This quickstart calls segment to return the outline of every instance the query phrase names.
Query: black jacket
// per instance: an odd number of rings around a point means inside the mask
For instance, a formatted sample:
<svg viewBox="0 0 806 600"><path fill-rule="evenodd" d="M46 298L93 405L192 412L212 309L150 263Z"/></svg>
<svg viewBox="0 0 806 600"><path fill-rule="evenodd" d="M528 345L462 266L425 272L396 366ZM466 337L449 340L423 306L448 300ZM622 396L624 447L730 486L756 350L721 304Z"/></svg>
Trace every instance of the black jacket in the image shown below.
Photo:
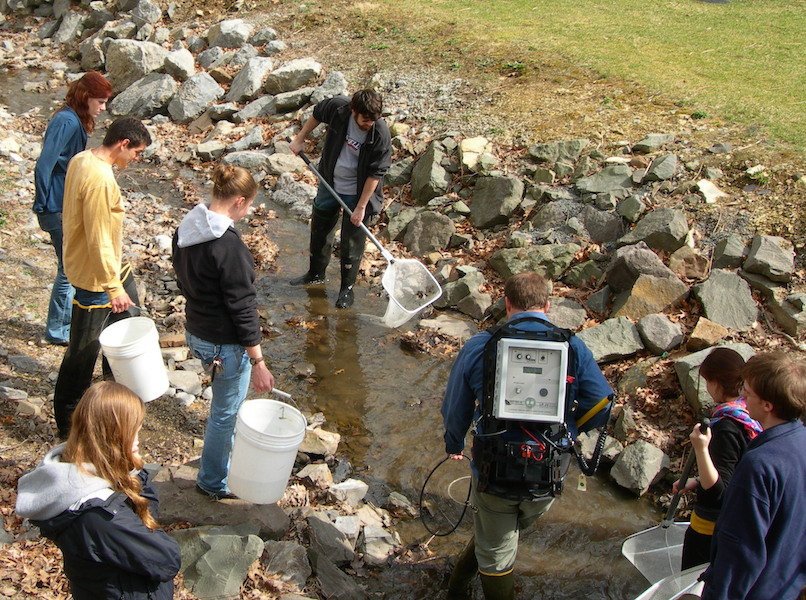
<svg viewBox="0 0 806 600"><path fill-rule="evenodd" d="M391 163L391 138L388 127L383 119L378 119L368 133L359 153L356 194L360 196L367 177L378 178L379 183L369 201L366 211L367 215L378 214L382 208L383 198L383 179ZM335 166L346 138L349 120L353 116L349 105L350 99L344 96L339 96L321 101L314 107L313 118L329 125L319 163L319 171L329 184L333 186Z"/></svg>
<svg viewBox="0 0 806 600"><path fill-rule="evenodd" d="M245 347L257 345L262 340L257 308L254 262L253 257L234 228L230 226L220 238L180 248L178 244L178 231L173 237L173 263L179 288L187 300L186 311L186 331L212 344L238 344Z"/></svg>
<svg viewBox="0 0 806 600"><path fill-rule="evenodd" d="M715 467L719 474L719 478L714 486L706 490L698 485L695 509L698 516L711 521L716 521L721 508L725 491L731 480L736 466L747 448L748 443L743 426L735 420L727 417L719 420L712 428L712 439L709 445L708 450Z"/></svg>
<svg viewBox="0 0 806 600"><path fill-rule="evenodd" d="M70 582L74 600L168 600L173 598L173 579L180 567L180 553L178 543L161 530L151 531L141 521L126 495L115 491L107 500L90 499L75 510L67 510L51 519L30 522L39 527L43 535L53 540L63 553L65 574ZM149 500L152 514L157 515L158 500L146 470L141 470L140 475L143 485L141 494Z"/></svg>

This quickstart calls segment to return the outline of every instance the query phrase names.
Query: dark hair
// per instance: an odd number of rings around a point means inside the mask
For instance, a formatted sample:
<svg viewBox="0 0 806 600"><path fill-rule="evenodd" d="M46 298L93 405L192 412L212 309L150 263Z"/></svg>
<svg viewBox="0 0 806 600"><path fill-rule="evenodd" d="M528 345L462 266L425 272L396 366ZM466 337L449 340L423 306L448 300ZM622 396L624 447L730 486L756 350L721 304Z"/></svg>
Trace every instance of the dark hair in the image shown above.
<svg viewBox="0 0 806 600"><path fill-rule="evenodd" d="M251 174L245 169L241 167L230 165L219 164L213 172L212 176L213 184L213 197L219 199L224 199L236 196L242 196L251 201L257 194L258 186Z"/></svg>
<svg viewBox="0 0 806 600"><path fill-rule="evenodd" d="M746 362L739 353L729 348L720 347L714 349L708 354L699 367L699 375L708 381L717 383L725 395L730 398L739 397L742 384L742 370Z"/></svg>
<svg viewBox="0 0 806 600"><path fill-rule="evenodd" d="M80 470L87 471L86 465L93 465L93 474L106 480L114 490L126 494L132 502L136 513L148 528L154 530L159 526L149 510L149 501L141 495L141 483L139 477L132 474L132 470L143 469L143 461L132 453L133 442L143 422L145 411L143 401L127 387L115 382L103 381L95 384L88 388L78 403L72 417L70 432L63 455L64 460L74 463Z"/></svg>
<svg viewBox="0 0 806 600"><path fill-rule="evenodd" d="M65 99L65 106L74 110L88 135L93 134L95 127L95 118L89 114L89 98L103 98L107 99L113 95L113 89L111 83L102 75L95 71L89 71L69 85Z"/></svg>
<svg viewBox="0 0 806 600"><path fill-rule="evenodd" d="M794 358L782 351L755 355L748 360L742 372L743 379L761 399L772 404L774 416L788 421L801 417L806 409L806 362Z"/></svg>
<svg viewBox="0 0 806 600"><path fill-rule="evenodd" d="M551 282L541 275L533 271L526 271L511 276L506 282L504 288L505 295L509 300L511 305L517 309L526 310L533 308L538 308L542 309L548 301L551 291Z"/></svg>
<svg viewBox="0 0 806 600"><path fill-rule="evenodd" d="M147 129L139 119L132 117L120 117L114 121L107 131L103 140L103 146L110 147L121 141L128 139L132 147L147 146L152 143L152 139Z"/></svg>
<svg viewBox="0 0 806 600"><path fill-rule="evenodd" d="M383 110L383 100L381 95L373 89L365 89L356 92L352 97L349 107L357 113L375 121L381 118Z"/></svg>

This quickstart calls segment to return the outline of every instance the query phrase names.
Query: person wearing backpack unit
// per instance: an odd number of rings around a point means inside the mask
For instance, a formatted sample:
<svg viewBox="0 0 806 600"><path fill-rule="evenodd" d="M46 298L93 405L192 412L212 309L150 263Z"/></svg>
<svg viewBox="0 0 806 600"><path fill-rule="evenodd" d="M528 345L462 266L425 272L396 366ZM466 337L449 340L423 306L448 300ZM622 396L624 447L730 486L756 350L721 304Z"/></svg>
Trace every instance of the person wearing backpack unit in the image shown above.
<svg viewBox="0 0 806 600"><path fill-rule="evenodd" d="M441 409L445 431L445 448L452 459L461 460L468 428L474 425L471 504L474 508L474 535L459 556L448 583L448 600L469 599L472 580L479 572L485 600L510 600L514 598L514 565L517 552L519 532L532 524L549 509L555 497L561 493L562 482L571 460L572 443L579 431L606 425L614 393L585 344L571 332L553 326L546 316L549 306L550 282L534 271L513 275L505 284L506 325L477 334L463 346L452 368ZM489 406L497 378L495 366L497 341L502 338L540 339L567 345L569 367L565 379L564 405L559 406L560 420L550 425L491 417ZM526 479L519 481L515 473L523 473Z"/></svg>

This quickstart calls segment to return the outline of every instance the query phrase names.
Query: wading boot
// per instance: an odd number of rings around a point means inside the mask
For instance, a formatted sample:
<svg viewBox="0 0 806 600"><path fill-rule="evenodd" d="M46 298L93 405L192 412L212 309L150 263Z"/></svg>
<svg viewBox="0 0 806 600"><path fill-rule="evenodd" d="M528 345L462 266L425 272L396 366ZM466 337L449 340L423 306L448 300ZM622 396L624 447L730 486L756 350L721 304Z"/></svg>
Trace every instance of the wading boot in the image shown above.
<svg viewBox="0 0 806 600"><path fill-rule="evenodd" d="M475 538L471 539L459 555L450 576L448 583L448 592L445 600L471 600L470 586L474 577L478 572L478 565L475 554Z"/></svg>
<svg viewBox="0 0 806 600"><path fill-rule="evenodd" d="M514 581L515 579L514 572L511 571L504 575L495 576L480 574L481 582L485 600L514 600Z"/></svg>
<svg viewBox="0 0 806 600"><path fill-rule="evenodd" d="M290 281L290 285L294 286L324 283L326 270L331 256L334 234L334 230L340 215L338 211L331 213L320 211L314 208L311 215L310 252L310 265L308 271L303 275Z"/></svg>
<svg viewBox="0 0 806 600"><path fill-rule="evenodd" d="M353 225L346 216L342 221L341 240L341 284L338 298L335 304L336 308L346 308L352 305L354 300L354 293L353 289L357 278L365 246L366 236L362 229Z"/></svg>

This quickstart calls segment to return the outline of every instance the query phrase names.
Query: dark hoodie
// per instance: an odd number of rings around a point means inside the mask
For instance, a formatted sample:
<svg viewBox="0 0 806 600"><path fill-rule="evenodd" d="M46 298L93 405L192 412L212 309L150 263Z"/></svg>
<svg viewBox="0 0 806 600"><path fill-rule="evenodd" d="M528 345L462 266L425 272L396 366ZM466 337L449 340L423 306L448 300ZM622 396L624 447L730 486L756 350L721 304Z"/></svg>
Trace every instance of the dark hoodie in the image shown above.
<svg viewBox="0 0 806 600"><path fill-rule="evenodd" d="M41 529L42 535L54 541L63 553L65 574L70 582L74 600L167 600L173 597L173 578L180 568L180 553L178 543L161 530L150 531L136 514L127 495L112 490L107 481L81 472L74 464L60 461L65 445L61 444L50 451L37 468L19 479L16 512ZM150 501L150 511L156 516L158 501L146 469L138 473L143 485L141 494Z"/></svg>
<svg viewBox="0 0 806 600"><path fill-rule="evenodd" d="M199 204L184 217L173 238L173 263L179 287L186 300L186 328L188 332L212 344L236 344L246 347L259 344L262 338L258 316L256 291L254 286L255 274L253 257L233 226L233 221L225 216L209 210L208 204Z"/></svg>

